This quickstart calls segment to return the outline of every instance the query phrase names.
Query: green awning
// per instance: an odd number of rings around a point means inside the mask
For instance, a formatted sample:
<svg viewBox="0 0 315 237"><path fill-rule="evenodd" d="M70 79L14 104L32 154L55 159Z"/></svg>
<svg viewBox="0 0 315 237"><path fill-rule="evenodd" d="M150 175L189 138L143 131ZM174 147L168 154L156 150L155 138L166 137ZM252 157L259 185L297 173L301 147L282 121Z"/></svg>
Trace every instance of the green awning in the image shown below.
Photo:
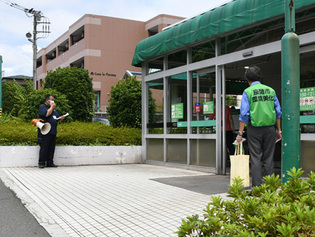
<svg viewBox="0 0 315 237"><path fill-rule="evenodd" d="M219 35L243 27L262 21L279 16L284 14L284 0L236 0L204 13L170 28L155 35L140 41L136 47L132 65L137 66L141 66L141 62L186 45ZM315 4L315 0L295 0L295 8L297 9Z"/></svg>

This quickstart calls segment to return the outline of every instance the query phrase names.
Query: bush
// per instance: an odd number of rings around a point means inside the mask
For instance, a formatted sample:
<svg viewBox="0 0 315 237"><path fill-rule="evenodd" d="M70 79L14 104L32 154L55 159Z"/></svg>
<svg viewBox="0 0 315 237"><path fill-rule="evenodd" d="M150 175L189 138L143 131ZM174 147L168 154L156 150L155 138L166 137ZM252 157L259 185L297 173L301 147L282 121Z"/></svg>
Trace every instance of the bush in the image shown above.
<svg viewBox="0 0 315 237"><path fill-rule="evenodd" d="M111 97L109 100L110 104L108 108L108 112L110 115L110 120L111 126L116 127L125 126L135 128L141 128L142 104L142 94L141 81L139 81L134 77L128 77L123 80L118 82L115 86L111 88ZM156 106L154 102L155 101L150 90L149 91L149 113L150 121L154 121L154 117L156 112Z"/></svg>
<svg viewBox="0 0 315 237"><path fill-rule="evenodd" d="M60 116L68 112L70 114L65 121L71 121L73 120L72 116L72 112L69 101L64 94L52 89L42 89L42 90L35 91L37 90L32 90L28 95L28 97L24 107L24 114L23 116L25 120L30 121L35 118L39 118L38 109L39 111L39 106L45 102L45 97L47 94L51 94L54 96L56 105L56 109L58 112Z"/></svg>
<svg viewBox="0 0 315 237"><path fill-rule="evenodd" d="M141 145L141 129L129 128L115 128L99 123L72 122L70 123L62 123L58 125L57 145L89 146L98 145L111 145L115 146L120 145ZM0 145L37 145L37 127L32 126L31 122L28 123L17 120L9 120L6 118L0 118Z"/></svg>
<svg viewBox="0 0 315 237"><path fill-rule="evenodd" d="M14 80L12 81L14 82L4 82L2 85L2 89L3 95L2 93L3 105L3 113L10 114L14 116L18 116L22 113L24 105L26 102L27 96L27 92L25 88L19 84Z"/></svg>
<svg viewBox="0 0 315 237"><path fill-rule="evenodd" d="M88 122L92 120L92 117L94 113L94 103L95 95L93 92L92 78L89 77L88 71L81 68L72 67L70 68L59 68L54 71L49 71L45 79L46 80L44 86L45 89L53 89L65 95L70 102L71 100L72 118L75 120Z"/></svg>
<svg viewBox="0 0 315 237"><path fill-rule="evenodd" d="M76 145L137 145L141 145L141 129L126 128L124 127L118 128L114 128L110 126L100 123L73 122L68 124L61 124L58 127L58 135L57 144Z"/></svg>
<svg viewBox="0 0 315 237"><path fill-rule="evenodd" d="M288 173L291 177L287 183L282 184L278 176L267 176L264 178L265 184L252 189L252 198L243 188L242 180L239 178L234 179L234 183L229 189L228 196L235 199L224 201L220 196L211 197L211 202L206 206L204 217L200 218L196 215L191 216L184 220L176 233L180 236L273 236L314 236L315 212L315 174L311 172L307 181L300 178L303 172L302 170L293 168Z"/></svg>
<svg viewBox="0 0 315 237"><path fill-rule="evenodd" d="M3 83L3 107L4 115L9 115L5 118L17 119L15 118L18 117L26 122L39 117L38 112L39 106L45 102L45 95L50 94L54 95L57 106L57 110L61 116L62 115L68 112L71 115L72 113L69 101L64 94L52 89L34 90L32 81L25 81L27 84L26 88L19 84L14 80L13 82L9 82ZM67 121L71 121L73 119L72 116L67 117Z"/></svg>

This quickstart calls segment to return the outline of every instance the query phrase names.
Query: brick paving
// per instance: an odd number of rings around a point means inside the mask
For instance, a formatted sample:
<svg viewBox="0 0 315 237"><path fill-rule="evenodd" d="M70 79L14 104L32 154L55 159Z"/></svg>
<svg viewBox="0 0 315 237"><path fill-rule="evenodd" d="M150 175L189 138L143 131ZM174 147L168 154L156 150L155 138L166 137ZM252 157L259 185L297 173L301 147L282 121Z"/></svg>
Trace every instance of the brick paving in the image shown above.
<svg viewBox="0 0 315 237"><path fill-rule="evenodd" d="M35 217L40 224L46 229L51 236L61 237L118 236L162 236L176 236L174 233L181 224L181 219L194 214L200 214L209 202L211 196L155 181L152 179L189 177L210 175L209 173L168 167L142 164L130 165L82 166L38 169L39 168L0 168L0 176L6 185L12 189ZM226 193L219 195L226 199Z"/></svg>

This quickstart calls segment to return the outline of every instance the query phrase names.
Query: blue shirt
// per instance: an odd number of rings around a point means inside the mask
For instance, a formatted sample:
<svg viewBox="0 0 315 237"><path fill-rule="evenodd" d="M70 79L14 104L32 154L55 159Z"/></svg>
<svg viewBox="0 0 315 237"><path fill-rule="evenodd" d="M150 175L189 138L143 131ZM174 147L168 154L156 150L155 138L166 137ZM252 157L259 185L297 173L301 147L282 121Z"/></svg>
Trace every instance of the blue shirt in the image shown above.
<svg viewBox="0 0 315 237"><path fill-rule="evenodd" d="M39 117L45 121L51 124L51 129L48 134L57 134L57 128L58 120L54 119L53 116L59 117L59 115L56 109L54 109L52 113L47 117L46 118L47 111L50 107L45 104L41 104L39 107ZM42 133L38 132L39 135L42 135L40 134Z"/></svg>
<svg viewBox="0 0 315 237"><path fill-rule="evenodd" d="M244 90L242 97L241 103L239 120L247 124L250 119L250 105L248 97L245 91ZM282 113L281 111L281 107L278 99L275 93L274 107L276 112L276 119L281 118ZM256 81L252 83L251 86L257 84L262 84L258 81Z"/></svg>

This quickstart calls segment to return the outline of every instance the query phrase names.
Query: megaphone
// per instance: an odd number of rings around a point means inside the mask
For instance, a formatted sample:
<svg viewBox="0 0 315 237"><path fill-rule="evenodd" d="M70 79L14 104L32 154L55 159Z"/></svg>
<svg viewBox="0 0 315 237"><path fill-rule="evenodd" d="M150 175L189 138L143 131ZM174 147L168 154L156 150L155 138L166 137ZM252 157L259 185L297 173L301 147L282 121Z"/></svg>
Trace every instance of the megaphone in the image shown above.
<svg viewBox="0 0 315 237"><path fill-rule="evenodd" d="M40 130L42 134L42 135L46 135L48 132L49 134L49 132L51 128L51 124L47 122L46 123L42 123L45 121L41 119L33 119L32 122L33 126L37 126Z"/></svg>

